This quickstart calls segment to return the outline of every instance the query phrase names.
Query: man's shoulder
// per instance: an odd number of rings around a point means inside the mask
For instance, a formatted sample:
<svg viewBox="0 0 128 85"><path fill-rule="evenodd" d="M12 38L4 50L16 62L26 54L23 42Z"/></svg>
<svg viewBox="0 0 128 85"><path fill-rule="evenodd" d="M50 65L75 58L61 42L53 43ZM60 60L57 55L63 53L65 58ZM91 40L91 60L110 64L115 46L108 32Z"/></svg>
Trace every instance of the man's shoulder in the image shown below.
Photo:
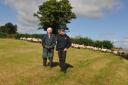
<svg viewBox="0 0 128 85"><path fill-rule="evenodd" d="M66 34L64 34L63 37L65 37L69 38L70 37ZM58 37L63 36L59 34L57 35L55 36Z"/></svg>
<svg viewBox="0 0 128 85"><path fill-rule="evenodd" d="M66 33L65 36L65 37L70 38Z"/></svg>

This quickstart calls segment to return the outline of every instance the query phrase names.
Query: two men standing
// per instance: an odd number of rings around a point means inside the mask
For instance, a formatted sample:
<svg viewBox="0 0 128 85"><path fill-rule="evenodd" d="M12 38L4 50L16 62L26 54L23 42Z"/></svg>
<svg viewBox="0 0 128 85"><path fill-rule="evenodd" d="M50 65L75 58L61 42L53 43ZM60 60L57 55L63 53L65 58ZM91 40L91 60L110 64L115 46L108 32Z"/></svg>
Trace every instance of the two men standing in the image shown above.
<svg viewBox="0 0 128 85"><path fill-rule="evenodd" d="M63 28L59 29L59 34L55 37L54 33L53 35L52 32L52 28L48 28L47 30L47 34L45 35L44 36L42 40L43 50L43 65L46 66L47 60L48 58L50 62L49 64L51 68L52 66L52 65L53 60L54 48L56 44L56 49L58 52L60 67L62 72L66 72L66 64L65 63L67 50L71 45L71 41L69 37L69 35L68 37L65 33L65 29Z"/></svg>

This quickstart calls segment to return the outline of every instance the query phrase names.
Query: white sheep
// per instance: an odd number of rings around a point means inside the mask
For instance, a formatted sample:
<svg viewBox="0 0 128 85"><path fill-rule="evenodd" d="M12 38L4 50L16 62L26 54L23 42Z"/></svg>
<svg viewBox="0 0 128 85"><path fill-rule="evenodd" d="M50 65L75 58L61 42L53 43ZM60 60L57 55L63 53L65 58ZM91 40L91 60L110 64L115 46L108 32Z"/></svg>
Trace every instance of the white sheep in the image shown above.
<svg viewBox="0 0 128 85"><path fill-rule="evenodd" d="M114 54L118 54L118 51L113 51Z"/></svg>
<svg viewBox="0 0 128 85"><path fill-rule="evenodd" d="M33 43L34 42L38 42L38 39L34 38L32 38Z"/></svg>
<svg viewBox="0 0 128 85"><path fill-rule="evenodd" d="M21 38L20 36L20 40L23 40L22 36Z"/></svg>
<svg viewBox="0 0 128 85"><path fill-rule="evenodd" d="M102 52L106 52L108 50L106 49L101 49Z"/></svg>
<svg viewBox="0 0 128 85"><path fill-rule="evenodd" d="M27 38L27 41L32 41L32 38Z"/></svg>
<svg viewBox="0 0 128 85"><path fill-rule="evenodd" d="M24 38L23 36L23 40L26 40L25 36Z"/></svg>

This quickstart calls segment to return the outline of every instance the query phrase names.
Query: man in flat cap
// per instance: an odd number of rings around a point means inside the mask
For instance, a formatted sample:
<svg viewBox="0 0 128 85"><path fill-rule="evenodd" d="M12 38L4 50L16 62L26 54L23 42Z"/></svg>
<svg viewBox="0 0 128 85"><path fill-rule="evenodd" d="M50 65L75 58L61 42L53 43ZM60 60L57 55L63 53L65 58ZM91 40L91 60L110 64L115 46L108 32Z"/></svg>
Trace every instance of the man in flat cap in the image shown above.
<svg viewBox="0 0 128 85"><path fill-rule="evenodd" d="M65 61L66 59L66 54L68 49L71 45L71 41L68 35L65 34L65 30L66 29L63 28L59 29L59 33L57 37L57 42L56 49L58 52L59 59L60 67L62 72L66 73L66 67L67 69Z"/></svg>

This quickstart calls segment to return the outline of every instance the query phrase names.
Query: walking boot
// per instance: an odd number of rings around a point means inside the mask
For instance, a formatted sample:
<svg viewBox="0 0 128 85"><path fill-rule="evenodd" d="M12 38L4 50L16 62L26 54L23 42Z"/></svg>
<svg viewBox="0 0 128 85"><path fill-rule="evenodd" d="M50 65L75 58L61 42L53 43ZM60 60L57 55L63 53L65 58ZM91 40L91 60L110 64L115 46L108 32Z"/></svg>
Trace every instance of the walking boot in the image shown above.
<svg viewBox="0 0 128 85"><path fill-rule="evenodd" d="M46 67L47 65L47 59L45 58L43 58L43 66Z"/></svg>
<svg viewBox="0 0 128 85"><path fill-rule="evenodd" d="M50 60L49 65L51 69L53 65L53 59L51 58L50 57L49 62Z"/></svg>

